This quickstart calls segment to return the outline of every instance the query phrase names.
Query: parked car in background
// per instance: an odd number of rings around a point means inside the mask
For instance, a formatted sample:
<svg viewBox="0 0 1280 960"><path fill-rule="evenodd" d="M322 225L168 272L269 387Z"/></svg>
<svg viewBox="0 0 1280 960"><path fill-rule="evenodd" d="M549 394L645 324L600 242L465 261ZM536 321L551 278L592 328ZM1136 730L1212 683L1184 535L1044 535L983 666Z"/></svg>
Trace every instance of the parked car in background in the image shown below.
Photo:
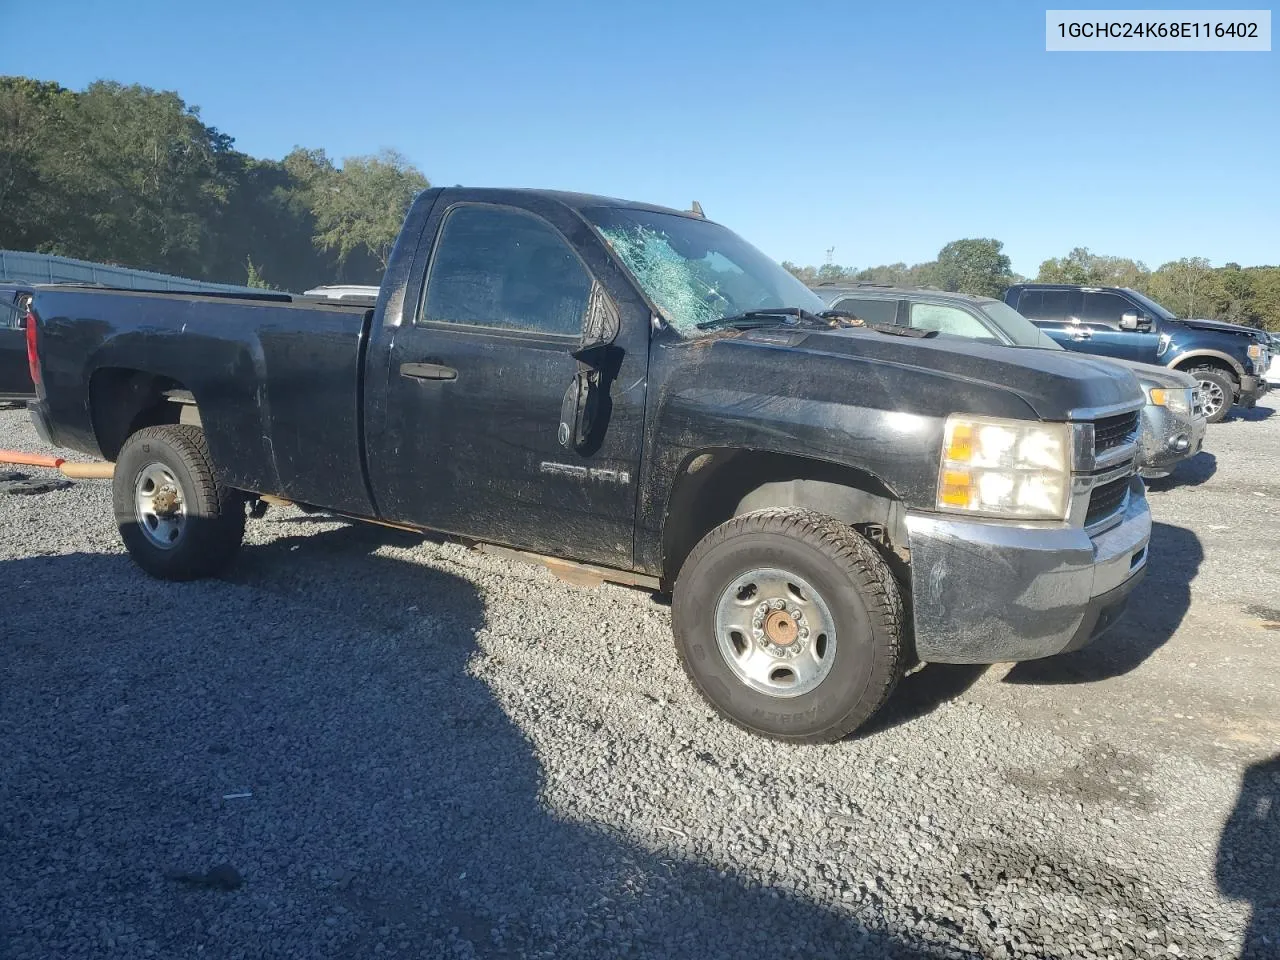
<svg viewBox="0 0 1280 960"><path fill-rule="evenodd" d="M10 283L0 283L0 402L21 402L34 398L34 389L30 375L25 334L27 307L32 289L29 285Z"/></svg>
<svg viewBox="0 0 1280 960"><path fill-rule="evenodd" d="M1137 291L1127 288L1034 283L1015 284L1005 291L1004 301L1069 350L1156 364L1187 372L1197 379L1208 422L1215 423L1227 417L1233 404L1249 408L1269 389L1265 376L1270 363L1270 342L1263 330L1215 321L1177 318L1172 312Z"/></svg>
<svg viewBox="0 0 1280 960"><path fill-rule="evenodd" d="M1269 333L1271 353L1271 359L1264 377L1270 386L1280 385L1280 333Z"/></svg>
<svg viewBox="0 0 1280 960"><path fill-rule="evenodd" d="M937 330L943 335L1019 347L1065 351L1061 345L1001 300L938 291L867 284L817 284L813 288L830 310L851 313L868 322L894 323L926 330ZM1147 398L1139 430L1139 471L1146 480L1167 477L1179 463L1201 451L1208 420L1199 402L1197 381L1187 373L1160 366L1107 357L1102 359L1130 369L1138 379Z"/></svg>
<svg viewBox="0 0 1280 960"><path fill-rule="evenodd" d="M1114 623L1147 569L1151 516L1136 466L1136 428L1145 397L1134 374L1110 363L974 342L949 343L902 328L843 325L803 283L729 229L692 213L602 197L534 190L431 189L416 196L391 256L376 307L266 293L224 298L40 287L35 296L36 428L46 441L114 461L113 504L122 539L137 564L156 577L178 580L215 575L231 562L243 539L247 503L266 509L270 496L319 511L490 543L671 596L675 648L692 682L715 709L749 730L787 741L838 740L880 710L909 662L993 663L1035 659L1082 647Z"/></svg>

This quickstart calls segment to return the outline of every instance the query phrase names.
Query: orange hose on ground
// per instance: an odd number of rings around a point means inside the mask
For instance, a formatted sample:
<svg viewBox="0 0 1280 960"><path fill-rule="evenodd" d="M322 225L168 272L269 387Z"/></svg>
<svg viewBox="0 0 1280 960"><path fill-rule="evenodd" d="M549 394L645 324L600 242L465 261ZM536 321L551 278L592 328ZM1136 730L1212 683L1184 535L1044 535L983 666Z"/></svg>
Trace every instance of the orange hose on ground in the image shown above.
<svg viewBox="0 0 1280 960"><path fill-rule="evenodd" d="M58 468L63 475L74 479L112 479L114 472L115 464L107 461L96 461L87 463L81 462L62 462Z"/></svg>
<svg viewBox="0 0 1280 960"><path fill-rule="evenodd" d="M46 467L56 469L60 468L65 461L64 459L55 457L8 450L0 450L0 463Z"/></svg>

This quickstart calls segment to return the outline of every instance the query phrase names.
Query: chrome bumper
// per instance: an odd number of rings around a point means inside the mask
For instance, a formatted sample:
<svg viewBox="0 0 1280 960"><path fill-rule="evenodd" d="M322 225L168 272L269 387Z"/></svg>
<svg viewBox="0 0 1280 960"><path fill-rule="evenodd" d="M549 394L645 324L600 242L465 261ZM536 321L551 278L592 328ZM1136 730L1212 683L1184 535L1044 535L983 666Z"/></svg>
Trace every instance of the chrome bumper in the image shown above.
<svg viewBox="0 0 1280 960"><path fill-rule="evenodd" d="M990 663L1038 659L1082 647L1111 625L1123 610L1129 594L1145 574L1152 521L1140 478L1133 478L1128 503L1120 523L1091 539L1081 528L1064 524L1044 526L963 519L909 511L907 519L911 555L913 624L917 657L923 662Z"/></svg>

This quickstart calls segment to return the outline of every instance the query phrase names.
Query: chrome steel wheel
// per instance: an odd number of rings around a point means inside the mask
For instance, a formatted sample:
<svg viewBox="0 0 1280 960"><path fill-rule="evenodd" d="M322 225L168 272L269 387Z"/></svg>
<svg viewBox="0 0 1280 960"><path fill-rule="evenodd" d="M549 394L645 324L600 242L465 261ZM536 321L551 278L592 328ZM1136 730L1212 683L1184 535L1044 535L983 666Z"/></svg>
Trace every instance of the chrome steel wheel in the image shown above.
<svg viewBox="0 0 1280 960"><path fill-rule="evenodd" d="M1220 384L1212 380L1203 379L1198 381L1203 411L1207 418L1214 418L1228 401L1225 392Z"/></svg>
<svg viewBox="0 0 1280 960"><path fill-rule="evenodd" d="M180 485L170 470L161 463L154 462L144 466L137 474L135 482L135 510L138 526L150 542L161 549L172 549L180 542L186 529L187 511L186 500Z"/></svg>
<svg viewBox="0 0 1280 960"><path fill-rule="evenodd" d="M751 689L777 698L797 697L815 689L829 674L835 656L837 639L834 618L822 597L807 581L793 573L775 568L756 568L738 577L721 593L715 612L715 631L719 650L736 677Z"/></svg>

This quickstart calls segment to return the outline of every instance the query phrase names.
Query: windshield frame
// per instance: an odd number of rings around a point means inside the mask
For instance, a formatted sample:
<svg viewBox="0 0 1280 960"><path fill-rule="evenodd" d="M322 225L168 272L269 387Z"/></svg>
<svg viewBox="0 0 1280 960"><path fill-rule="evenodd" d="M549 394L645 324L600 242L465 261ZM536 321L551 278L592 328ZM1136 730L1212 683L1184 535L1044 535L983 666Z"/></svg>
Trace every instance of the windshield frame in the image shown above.
<svg viewBox="0 0 1280 960"><path fill-rule="evenodd" d="M696 340L722 333L731 327L714 325L699 330L695 324L737 315L746 311L799 308L817 314L828 309L822 298L781 265L734 231L720 223L677 211L607 204L599 204L579 209L580 215L643 298L660 326L682 340ZM682 230L708 230L704 245L709 254L728 263L744 278L780 302L735 303L731 306L721 293L712 286L707 289L721 298L721 303L704 316L675 316L675 306L661 301L660 290L640 276L608 235L615 227L649 229L661 234L670 232L661 229L664 224ZM666 242L665 247L676 258L668 262L682 264L698 264L708 259L693 260ZM705 281L690 268L689 280ZM725 255L726 249L738 255L737 260ZM674 295L689 292L674 289L666 292ZM776 325L785 326L788 322L780 316Z"/></svg>
<svg viewBox="0 0 1280 960"><path fill-rule="evenodd" d="M1033 322L1004 301L993 299L977 302L978 308L988 325L994 325L1007 340L1009 345L1029 349L1065 349ZM1034 342L1021 342L1022 333L1034 332ZM1006 321L1012 322L1006 327ZM993 306L995 311L989 310Z"/></svg>

